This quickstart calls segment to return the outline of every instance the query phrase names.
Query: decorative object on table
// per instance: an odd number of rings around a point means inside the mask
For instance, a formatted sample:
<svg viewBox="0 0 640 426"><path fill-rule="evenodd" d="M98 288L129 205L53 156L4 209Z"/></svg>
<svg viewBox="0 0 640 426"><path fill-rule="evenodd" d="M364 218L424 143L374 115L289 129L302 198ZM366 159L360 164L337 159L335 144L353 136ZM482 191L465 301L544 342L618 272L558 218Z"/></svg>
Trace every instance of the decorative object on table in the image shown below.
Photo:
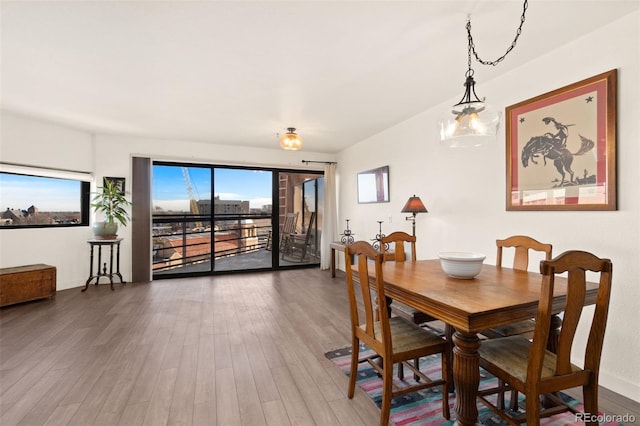
<svg viewBox="0 0 640 426"><path fill-rule="evenodd" d="M346 223L346 228L341 235L341 242L346 245L351 244L354 242L354 236L355 236L349 228L349 221L347 218Z"/></svg>
<svg viewBox="0 0 640 426"><path fill-rule="evenodd" d="M379 230L378 234L376 234L375 238L370 241L374 241L373 242L372 246L377 250L379 251L383 251L383 247L381 245L381 239L386 236L382 232L381 226L384 221L377 221L379 225ZM385 244L384 248L388 250L388 244Z"/></svg>
<svg viewBox="0 0 640 426"><path fill-rule="evenodd" d="M609 71L521 102L506 108L506 179L507 183L506 210L616 210L616 117L617 69Z"/></svg>
<svg viewBox="0 0 640 426"><path fill-rule="evenodd" d="M104 217L104 221L100 221L94 222L93 227L94 237L97 239L115 239L117 235L118 224L126 226L129 220L129 214L125 207L132 205L130 201L126 199L125 192L125 178L117 178L105 177L103 180L103 186L98 188L103 191L99 193L95 193L91 205L95 212L102 213Z"/></svg>
<svg viewBox="0 0 640 426"><path fill-rule="evenodd" d="M410 213L413 215L405 217L406 220L412 220L412 235L414 236L416 235L415 228L415 221L417 213L426 213L428 212L421 199L414 194L413 196L409 198L401 211L403 213Z"/></svg>
<svg viewBox="0 0 640 426"><path fill-rule="evenodd" d="M287 128L287 133L280 135L279 138L280 147L285 150L298 150L302 148L303 139L295 132L297 128L291 127Z"/></svg>
<svg viewBox="0 0 640 426"><path fill-rule="evenodd" d="M389 166L384 166L375 169L359 172L357 176L357 183L358 203L378 203L389 202Z"/></svg>
<svg viewBox="0 0 640 426"><path fill-rule="evenodd" d="M451 426L456 424L455 412L453 408L455 401L455 395L451 394L449 399L452 415L450 420L445 421L441 414L441 395L436 387L422 392L407 395L393 399L390 417L392 423L398 425L425 426ZM378 376L373 368L367 365L361 365L358 369L357 386L380 408L383 380ZM350 377L351 347L347 346L324 353L325 357L329 360L346 375ZM440 359L437 355L420 358L420 370L430 377L441 378ZM486 407L480 406L478 416L478 424L484 426L499 426L506 425L498 416ZM557 426L569 424L575 424L575 416L571 413L566 412L539 420L541 426ZM483 389L497 384L497 379L485 371L481 369L479 386ZM564 402L580 411L584 411L584 404L561 392L557 394ZM360 345L359 352L362 357L370 356L374 352L365 345ZM619 422L613 420L599 423L603 426L620 426ZM523 398L521 395L519 407L523 407ZM414 382L410 377L407 381Z"/></svg>
<svg viewBox="0 0 640 426"><path fill-rule="evenodd" d="M466 26L468 45L468 69L465 75L465 92L460 101L449 110L445 114L439 121L440 139L451 147L478 146L490 141L495 141L500 121L500 112L487 104L484 98L480 100L475 91L474 71L471 66L471 59L472 53L479 64L495 66L504 59L515 46L521 33L525 18L525 14L528 7L528 1L524 0L523 9L520 19L520 23L515 36L511 44L503 55L494 61L486 61L480 58L476 50L471 31L471 23L470 16L467 20Z"/></svg>
<svg viewBox="0 0 640 426"><path fill-rule="evenodd" d="M471 279L480 273L483 262L486 256L482 254L470 252L441 252L439 255L441 266L444 272L449 276L453 278L464 279Z"/></svg>

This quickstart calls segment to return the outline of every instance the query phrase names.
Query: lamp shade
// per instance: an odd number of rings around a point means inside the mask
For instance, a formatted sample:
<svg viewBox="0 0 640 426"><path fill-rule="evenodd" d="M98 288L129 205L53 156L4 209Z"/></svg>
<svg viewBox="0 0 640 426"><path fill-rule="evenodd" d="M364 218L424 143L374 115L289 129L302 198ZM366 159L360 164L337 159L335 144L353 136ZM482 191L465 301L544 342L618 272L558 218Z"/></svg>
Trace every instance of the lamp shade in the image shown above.
<svg viewBox="0 0 640 426"><path fill-rule="evenodd" d="M501 113L485 103L481 103L472 107L468 106L458 111L454 110L439 120L439 128L441 141L451 147L479 146L496 140L498 130L501 119Z"/></svg>
<svg viewBox="0 0 640 426"><path fill-rule="evenodd" d="M287 150L297 150L301 149L303 141L301 137L295 133L296 128L290 127L286 133L280 136L279 141L281 148Z"/></svg>
<svg viewBox="0 0 640 426"><path fill-rule="evenodd" d="M479 146L491 141L495 141L501 117L499 112L478 98L475 92L475 81L473 77L473 69L468 69L465 84L465 92L460 102L449 111L438 121L441 141L445 143L450 147Z"/></svg>
<svg viewBox="0 0 640 426"><path fill-rule="evenodd" d="M428 212L426 208L420 198L414 195L408 199L408 200L401 211L403 213L411 213L415 214L420 213L424 213Z"/></svg>

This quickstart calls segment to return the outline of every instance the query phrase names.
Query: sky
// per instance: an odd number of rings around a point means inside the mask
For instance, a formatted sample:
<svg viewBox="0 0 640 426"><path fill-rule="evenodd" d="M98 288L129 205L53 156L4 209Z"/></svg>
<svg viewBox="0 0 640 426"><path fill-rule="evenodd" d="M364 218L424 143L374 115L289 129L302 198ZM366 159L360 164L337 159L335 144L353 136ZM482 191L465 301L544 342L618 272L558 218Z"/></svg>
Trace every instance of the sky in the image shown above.
<svg viewBox="0 0 640 426"><path fill-rule="evenodd" d="M79 181L42 177L38 177L5 173L0 173L0 208L2 212L9 208L19 210L25 210L33 205L43 212L48 211L70 211L79 212L81 208L81 185Z"/></svg>
<svg viewBox="0 0 640 426"><path fill-rule="evenodd" d="M221 200L231 200L250 201L250 208L260 208L265 205L272 204L272 172L268 171L254 170L215 168L215 185L214 196L219 196ZM182 171L182 167L175 166L153 165L153 181L152 197L155 208L160 208L164 210L189 211L189 194L187 188L187 183ZM196 200L211 200L211 177L209 168L187 167L189 179Z"/></svg>
<svg viewBox="0 0 640 426"><path fill-rule="evenodd" d="M34 204L40 211L80 211L80 181L73 180L0 173L0 207L2 212L8 208L25 210ZM214 195L223 200L231 200L250 201L250 208L261 208L272 203L272 171L215 168L215 188ZM154 208L177 211L189 211L189 194L187 188L187 183L182 171L183 167L153 165L152 194ZM189 179L196 200L211 200L211 182L210 169L206 167L187 167ZM125 187L130 199L130 182L126 182Z"/></svg>

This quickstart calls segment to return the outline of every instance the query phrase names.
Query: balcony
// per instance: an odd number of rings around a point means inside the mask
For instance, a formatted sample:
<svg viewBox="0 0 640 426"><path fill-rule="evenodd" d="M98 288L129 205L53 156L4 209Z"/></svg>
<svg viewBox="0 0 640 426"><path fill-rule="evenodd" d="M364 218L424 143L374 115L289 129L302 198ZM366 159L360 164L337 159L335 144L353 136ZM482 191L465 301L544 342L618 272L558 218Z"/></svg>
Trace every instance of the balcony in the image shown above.
<svg viewBox="0 0 640 426"><path fill-rule="evenodd" d="M211 263L213 258L213 271L229 271L273 268L273 254L270 249L271 241L272 220L270 215L260 214L217 215L212 228L209 215L178 214L163 214L153 215L153 275L158 276L211 271ZM301 261L296 262L278 257L278 265L282 266L320 263L315 241L313 241L307 257Z"/></svg>

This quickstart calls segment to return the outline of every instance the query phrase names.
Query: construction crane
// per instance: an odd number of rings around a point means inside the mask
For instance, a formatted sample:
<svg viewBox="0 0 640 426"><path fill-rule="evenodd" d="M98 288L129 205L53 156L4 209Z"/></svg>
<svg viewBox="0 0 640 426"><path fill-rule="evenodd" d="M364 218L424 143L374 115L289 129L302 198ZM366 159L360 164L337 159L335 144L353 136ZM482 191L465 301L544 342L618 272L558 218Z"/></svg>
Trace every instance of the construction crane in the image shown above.
<svg viewBox="0 0 640 426"><path fill-rule="evenodd" d="M190 202L190 210L192 214L198 215L200 214L199 209L191 181L188 168L186 166L181 168ZM202 222L199 220L195 222L195 228L202 231L203 227Z"/></svg>

